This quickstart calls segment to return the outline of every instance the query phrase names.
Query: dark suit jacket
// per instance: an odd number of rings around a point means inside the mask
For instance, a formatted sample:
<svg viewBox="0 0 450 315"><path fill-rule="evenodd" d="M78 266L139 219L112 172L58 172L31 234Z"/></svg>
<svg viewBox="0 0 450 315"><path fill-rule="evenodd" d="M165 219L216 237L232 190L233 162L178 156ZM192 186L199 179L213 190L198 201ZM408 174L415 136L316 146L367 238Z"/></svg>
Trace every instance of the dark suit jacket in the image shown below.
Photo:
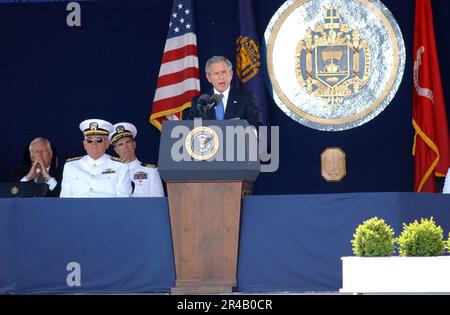
<svg viewBox="0 0 450 315"><path fill-rule="evenodd" d="M61 190L62 174L61 170L52 166L51 165L49 173L57 182L57 184L53 191L48 190L46 197L59 197L60 191ZM29 171L31 167L32 166L20 166L22 167L17 167L17 168L10 172L9 180L12 181L20 181Z"/></svg>
<svg viewBox="0 0 450 315"><path fill-rule="evenodd" d="M228 98L224 115L224 119L231 119L236 118L245 119L252 125L256 127L262 125L261 112L253 93L245 90L231 88ZM199 95L193 98L190 109L186 116L183 118L188 119L193 119L197 117L202 117L201 113L198 111L197 106ZM216 119L214 107L206 112L206 119L212 120ZM213 95L213 90L209 91L209 95Z"/></svg>

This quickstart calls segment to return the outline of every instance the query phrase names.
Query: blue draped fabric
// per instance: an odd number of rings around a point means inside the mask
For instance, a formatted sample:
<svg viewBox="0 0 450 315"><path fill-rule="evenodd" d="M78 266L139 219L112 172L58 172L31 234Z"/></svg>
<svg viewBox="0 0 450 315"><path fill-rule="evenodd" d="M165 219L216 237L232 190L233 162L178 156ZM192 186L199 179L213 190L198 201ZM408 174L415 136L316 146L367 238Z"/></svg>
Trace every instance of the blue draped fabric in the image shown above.
<svg viewBox="0 0 450 315"><path fill-rule="evenodd" d="M175 284L175 273L167 198L94 199L16 198L12 199L0 199L0 291L18 294L43 293L111 293L168 292ZM443 229L446 239L450 230L450 196L441 194L391 193L349 193L347 194L255 196L245 197L242 214L238 263L238 290L242 292L283 292L338 291L342 286L342 270L341 257L352 255L351 240L356 227L365 220L375 216L382 218L392 226L397 237L401 232L402 223L409 223L416 219L433 217ZM66 280L72 273L67 268L72 261L80 265L80 286L69 286Z"/></svg>
<svg viewBox="0 0 450 315"><path fill-rule="evenodd" d="M239 291L337 291L342 285L342 266L340 258L344 256L352 256L351 240L356 227L365 220L377 216L393 227L396 237L402 232L402 223L409 223L422 217L434 217L437 224L442 225L445 240L450 230L450 196L437 194L393 193L349 193L347 194L310 195L260 196L247 197L242 219L238 271Z"/></svg>
<svg viewBox="0 0 450 315"><path fill-rule="evenodd" d="M88 292L101 293L167 291L174 283L175 277L167 203L167 198L93 199L69 199L32 198L28 199L0 199L0 291L19 293L42 293L61 292L65 293ZM66 268L70 262L77 262L81 267L81 287L69 287L65 282L70 273Z"/></svg>

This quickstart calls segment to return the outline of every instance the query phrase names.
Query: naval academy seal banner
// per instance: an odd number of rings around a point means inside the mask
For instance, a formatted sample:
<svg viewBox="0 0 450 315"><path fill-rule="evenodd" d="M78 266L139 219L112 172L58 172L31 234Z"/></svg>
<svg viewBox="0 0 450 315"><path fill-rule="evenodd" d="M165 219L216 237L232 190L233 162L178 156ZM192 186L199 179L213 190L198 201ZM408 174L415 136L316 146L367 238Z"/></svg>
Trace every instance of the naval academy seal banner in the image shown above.
<svg viewBox="0 0 450 315"><path fill-rule="evenodd" d="M387 8L378 0L289 0L282 5L271 19L265 33L265 40L267 47L267 67L274 99L278 106L290 117L300 123L311 128L327 131L345 130L359 126L371 120L387 107L394 96L402 79L405 62L405 46L400 29L394 18Z"/></svg>

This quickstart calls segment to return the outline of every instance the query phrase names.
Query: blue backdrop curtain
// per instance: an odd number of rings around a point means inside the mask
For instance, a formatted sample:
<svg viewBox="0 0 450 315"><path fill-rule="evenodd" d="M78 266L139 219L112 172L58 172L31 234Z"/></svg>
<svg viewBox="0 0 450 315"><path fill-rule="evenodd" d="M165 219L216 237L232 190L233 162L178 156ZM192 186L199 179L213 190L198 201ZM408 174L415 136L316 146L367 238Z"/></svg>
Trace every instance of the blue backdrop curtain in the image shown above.
<svg viewBox="0 0 450 315"><path fill-rule="evenodd" d="M81 27L67 27L66 22L66 2L6 3L0 5L0 36L2 43L0 54L0 100L2 111L0 122L3 152L0 180L6 180L10 169L21 163L22 153L32 138L39 136L48 137L56 147L60 161L83 154L78 123L86 118L99 117L112 121L131 121L138 127L137 152L141 161L149 163L157 163L160 133L148 121L167 30L172 1L162 0L129 0L125 1L81 1ZM411 152L413 133L411 125L412 65L412 42L414 1L383 0L383 2L397 20L405 39L407 59L404 77L396 96L382 114L361 127L341 132L324 132L307 128L290 119L269 98L268 113L271 125L280 125L280 167L278 172L261 174L255 185L255 194L328 193L382 191L412 191L413 171ZM194 0L194 8L197 19L197 32L202 88L208 87L203 71L206 60L213 55L223 55L235 61L235 36L237 0ZM432 0L438 50L446 100L450 100L448 85L450 70L449 59L444 56L450 48L448 38L450 4L449 0ZM329 184L320 175L320 154L325 148L340 146L347 154L347 175L342 182ZM257 37L261 38L271 17L284 2L284 0L253 1Z"/></svg>

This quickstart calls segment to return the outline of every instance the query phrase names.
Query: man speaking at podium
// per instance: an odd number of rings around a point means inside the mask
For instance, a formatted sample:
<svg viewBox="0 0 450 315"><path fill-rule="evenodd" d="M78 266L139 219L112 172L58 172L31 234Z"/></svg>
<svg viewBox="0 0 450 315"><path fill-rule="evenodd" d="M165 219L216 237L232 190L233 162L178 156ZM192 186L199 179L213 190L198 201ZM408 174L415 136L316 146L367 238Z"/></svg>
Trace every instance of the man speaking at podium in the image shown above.
<svg viewBox="0 0 450 315"><path fill-rule="evenodd" d="M256 102L255 96L251 92L240 89L229 88L233 75L232 64L228 59L222 56L213 56L206 62L206 76L208 81L212 84L213 88L208 94L204 94L193 98L189 112L186 118L188 119L201 118L211 120L236 119L234 118L245 119L250 124L256 127L262 125L261 112Z"/></svg>

